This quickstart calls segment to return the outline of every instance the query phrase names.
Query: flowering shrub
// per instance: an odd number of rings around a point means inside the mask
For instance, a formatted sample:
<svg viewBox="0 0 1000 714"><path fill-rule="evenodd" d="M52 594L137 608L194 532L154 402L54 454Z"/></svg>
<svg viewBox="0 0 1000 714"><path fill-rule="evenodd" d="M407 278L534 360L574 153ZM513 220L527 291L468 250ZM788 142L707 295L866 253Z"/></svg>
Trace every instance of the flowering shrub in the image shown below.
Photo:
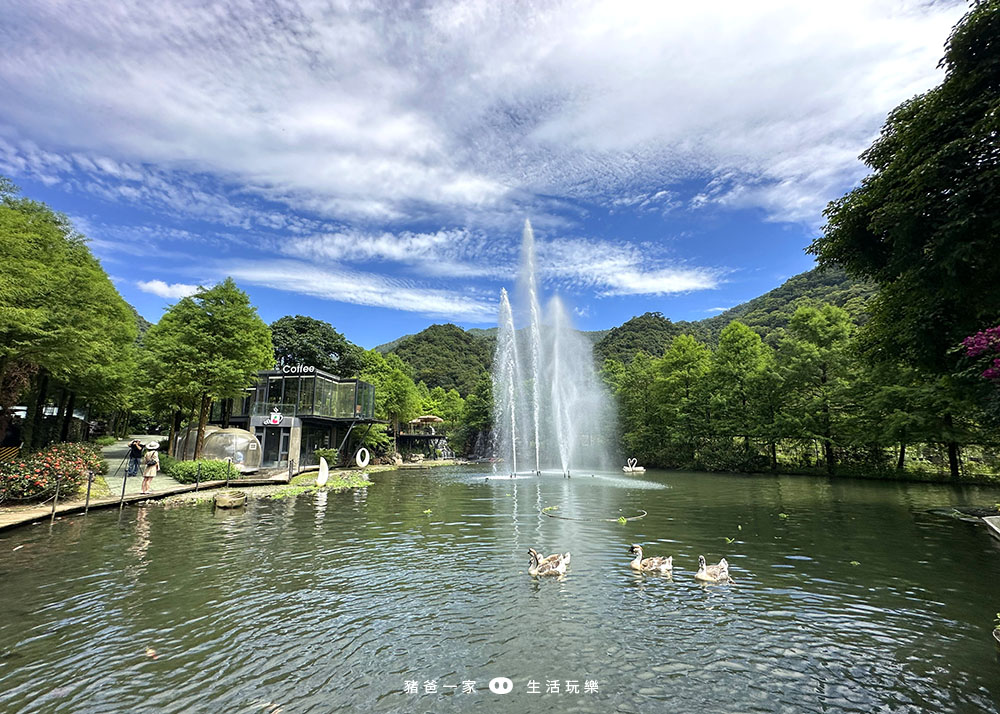
<svg viewBox="0 0 1000 714"><path fill-rule="evenodd" d="M0 464L0 501L11 500L30 500L46 498L55 493L57 480L59 484L61 498L75 493L86 480L88 471L103 473L107 470L99 448L92 444L76 443L62 443L52 445L27 457Z"/></svg>
<svg viewBox="0 0 1000 714"><path fill-rule="evenodd" d="M1000 325L977 333L964 339L962 343L967 357L973 358L1000 353ZM980 375L991 381L1000 382L1000 356L990 359L990 364Z"/></svg>

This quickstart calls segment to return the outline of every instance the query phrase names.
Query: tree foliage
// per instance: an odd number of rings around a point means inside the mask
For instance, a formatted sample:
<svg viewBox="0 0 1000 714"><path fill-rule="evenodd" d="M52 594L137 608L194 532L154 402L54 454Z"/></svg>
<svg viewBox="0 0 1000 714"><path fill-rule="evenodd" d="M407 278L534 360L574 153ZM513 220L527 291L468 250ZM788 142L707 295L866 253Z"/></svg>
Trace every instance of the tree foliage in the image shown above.
<svg viewBox="0 0 1000 714"><path fill-rule="evenodd" d="M127 403L132 379L136 325L135 313L122 298L69 219L41 203L20 196L8 179L0 180L0 312L0 439L7 426L11 407L24 397L33 376L35 401L44 404L48 388L58 385L68 395L71 415L73 400L100 407L113 407Z"/></svg>
<svg viewBox="0 0 1000 714"><path fill-rule="evenodd" d="M149 398L156 405L173 409L191 408L197 410L199 427L195 458L199 457L211 400L239 397L255 381L257 373L274 365L274 350L268 326L261 320L246 294L238 288L231 277L211 288L201 288L192 296L183 298L168 309L157 324L150 328L144 339L145 351L143 362L151 392Z"/></svg>
<svg viewBox="0 0 1000 714"><path fill-rule="evenodd" d="M856 278L874 281L880 290L870 307L871 319L861 334L866 353L880 360L898 360L942 374L955 367L954 347L966 336L1000 321L1000 263L995 259L1000 227L1000 87L1000 0L977 1L951 34L942 63L946 77L938 87L907 101L891 112L879 137L861 157L872 171L862 184L827 208L828 225L810 248L823 266L840 266Z"/></svg>
<svg viewBox="0 0 1000 714"><path fill-rule="evenodd" d="M362 350L350 342L329 323L306 316L284 316L270 325L274 345L275 359L278 364L307 364L341 377L347 378L357 376L363 365Z"/></svg>

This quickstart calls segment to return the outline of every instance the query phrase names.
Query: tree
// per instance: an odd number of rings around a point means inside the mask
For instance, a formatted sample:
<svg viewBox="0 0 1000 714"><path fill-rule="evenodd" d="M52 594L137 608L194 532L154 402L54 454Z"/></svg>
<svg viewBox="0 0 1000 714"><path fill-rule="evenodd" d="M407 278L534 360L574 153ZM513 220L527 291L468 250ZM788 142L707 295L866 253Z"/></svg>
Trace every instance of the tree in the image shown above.
<svg viewBox="0 0 1000 714"><path fill-rule="evenodd" d="M465 399L465 404L462 416L463 428L465 432L465 438L459 440L464 442L467 452L471 451L475 441L478 441L480 436L490 434L493 427L493 403L492 380L488 371L481 372L473 390Z"/></svg>
<svg viewBox="0 0 1000 714"><path fill-rule="evenodd" d="M787 332L779 344L786 400L790 405L786 415L790 433L821 440L828 473L833 474L836 468L836 454L834 448L842 418L846 387L851 365L849 351L852 324L848 312L831 304L818 308L805 306L798 309L791 319Z"/></svg>
<svg viewBox="0 0 1000 714"><path fill-rule="evenodd" d="M711 364L711 352L707 345L688 335L680 335L673 340L661 359L655 362L655 380L652 387L653 416L661 426L663 436L673 452L678 463L690 464L694 462L699 438L704 436L710 415L708 407L707 377Z"/></svg>
<svg viewBox="0 0 1000 714"><path fill-rule="evenodd" d="M399 423L407 421L417 416L421 405L420 392L407 372L401 359L395 353L384 356L372 349L363 354L364 366L361 372L361 378L375 386L375 411L376 417L390 420L393 424L394 433L393 444L394 451L398 451L395 437L399 431Z"/></svg>
<svg viewBox="0 0 1000 714"><path fill-rule="evenodd" d="M329 323L306 316L284 316L270 325L274 347L275 359L279 365L292 364L307 364L342 377L353 377L359 373L363 365L362 350L350 342Z"/></svg>
<svg viewBox="0 0 1000 714"><path fill-rule="evenodd" d="M230 277L212 288L200 288L193 296L183 298L168 310L157 324L147 332L145 339L149 359L155 364L154 371L163 381L156 386L163 389L170 402L188 401L198 410L198 427L195 458L200 456L210 407L213 400L238 397L255 381L257 373L274 365L274 351L269 329L257 314L246 293L240 290Z"/></svg>
<svg viewBox="0 0 1000 714"><path fill-rule="evenodd" d="M809 248L823 266L841 266L853 277L875 281L880 291L870 307L871 319L860 334L867 354L881 361L903 361L941 375L955 369L956 357L951 351L964 337L1000 320L1000 261L995 260L1000 231L1000 141L1000 0L977 0L951 33L942 62L946 76L939 86L902 104L890 113L879 138L861 157L873 171L859 186L827 208L825 232Z"/></svg>
<svg viewBox="0 0 1000 714"><path fill-rule="evenodd" d="M13 184L0 177L0 313L0 440L7 428L11 411L32 384L24 441L30 447L40 443L37 431L50 388L58 384L62 389L63 434L78 398L104 406L121 404L127 398L131 375L131 350L137 334L134 315L69 220L43 204L19 196Z"/></svg>
<svg viewBox="0 0 1000 714"><path fill-rule="evenodd" d="M717 433L730 437L742 437L745 449L749 450L750 437L760 432L763 419L761 394L763 389L762 380L773 370L773 355L759 335L741 322L733 321L721 333L718 347L713 356L708 382L712 395L711 401L713 426Z"/></svg>
<svg viewBox="0 0 1000 714"><path fill-rule="evenodd" d="M446 390L439 386L430 390L426 399L422 401L420 410L422 414L432 414L440 417L445 420L441 427L442 433L451 434L460 425L465 405L465 401L456 389Z"/></svg>

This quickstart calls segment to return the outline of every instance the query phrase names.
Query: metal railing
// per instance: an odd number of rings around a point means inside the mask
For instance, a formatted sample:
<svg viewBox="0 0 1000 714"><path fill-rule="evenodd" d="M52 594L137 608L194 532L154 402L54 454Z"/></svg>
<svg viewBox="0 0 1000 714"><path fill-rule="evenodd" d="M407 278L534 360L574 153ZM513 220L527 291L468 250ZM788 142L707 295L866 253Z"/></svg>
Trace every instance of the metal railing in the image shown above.
<svg viewBox="0 0 1000 714"><path fill-rule="evenodd" d="M299 416L314 416L347 419L356 417L349 408L341 411L336 408L325 410L321 408L317 409L316 405L306 408L299 408L297 404L284 403L254 402L250 409L250 417L266 417L276 412L284 418Z"/></svg>

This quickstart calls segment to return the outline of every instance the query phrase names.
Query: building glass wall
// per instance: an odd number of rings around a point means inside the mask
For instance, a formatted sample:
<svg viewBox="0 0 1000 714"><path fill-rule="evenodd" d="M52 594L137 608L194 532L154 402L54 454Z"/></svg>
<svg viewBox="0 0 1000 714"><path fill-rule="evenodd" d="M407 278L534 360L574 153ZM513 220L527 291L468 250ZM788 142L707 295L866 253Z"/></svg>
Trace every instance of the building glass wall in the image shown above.
<svg viewBox="0 0 1000 714"><path fill-rule="evenodd" d="M248 389L246 397L233 400L231 417L266 416L276 407L284 416L313 416L337 419L374 418L374 386L358 380L339 380L321 373L314 376L278 375L265 373L260 375L256 386ZM222 421L221 404L217 402L212 405L211 421Z"/></svg>

